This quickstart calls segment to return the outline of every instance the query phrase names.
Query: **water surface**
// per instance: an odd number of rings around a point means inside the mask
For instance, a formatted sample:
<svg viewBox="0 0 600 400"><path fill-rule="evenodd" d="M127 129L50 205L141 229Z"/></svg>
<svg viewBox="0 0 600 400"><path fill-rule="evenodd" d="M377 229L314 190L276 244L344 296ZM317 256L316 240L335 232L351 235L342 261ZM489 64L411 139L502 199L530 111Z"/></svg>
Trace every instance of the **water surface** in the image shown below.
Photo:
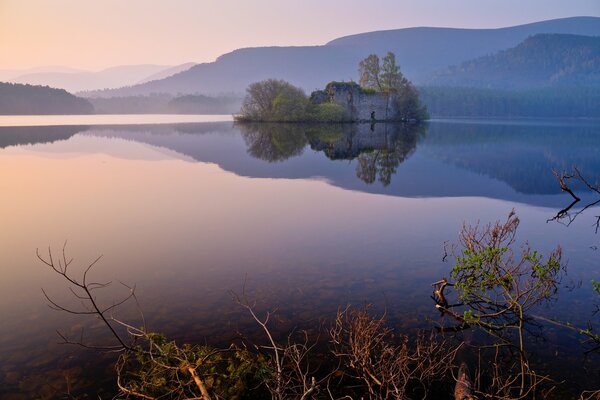
<svg viewBox="0 0 600 400"><path fill-rule="evenodd" d="M589 279L600 277L594 220L599 208L590 209L568 227L548 220L571 199L559 189L551 171L578 165L587 176L600 176L600 126L593 123L434 121L425 126L397 125L235 125L231 122L129 125L81 125L76 118L71 126L0 127L0 316L0 385L4 393L65 391L67 380L79 376L79 385L90 384L91 377L81 378L83 367L90 359L83 350L57 345L56 328L77 336L83 327L93 337L99 324L56 313L46 307L40 288L61 300L68 294L63 283L34 257L36 248L60 250L65 242L78 267L84 267L101 253L105 256L94 271L98 279L135 284L149 327L181 340L224 343L240 331L253 335L257 327L231 300L229 290L240 291L244 280L259 309L277 308L279 316L273 328L280 332L312 325L333 314L339 305L373 303L378 310L386 309L392 326L405 331L428 326L438 317L430 299L430 283L448 275L452 264L442 261L444 242L456 240L461 223L502 219L514 208L522 221L519 237L545 253L560 243L569 262L568 283L578 289L562 291L558 302L539 312L583 324L591 315ZM584 353L573 335L549 326L545 350L561 362ZM581 362L563 374L583 377ZM577 189L584 201L594 198L581 188ZM105 297L108 304L118 293L118 286ZM600 382L595 374L585 382ZM123 316L135 318L125 310Z"/></svg>

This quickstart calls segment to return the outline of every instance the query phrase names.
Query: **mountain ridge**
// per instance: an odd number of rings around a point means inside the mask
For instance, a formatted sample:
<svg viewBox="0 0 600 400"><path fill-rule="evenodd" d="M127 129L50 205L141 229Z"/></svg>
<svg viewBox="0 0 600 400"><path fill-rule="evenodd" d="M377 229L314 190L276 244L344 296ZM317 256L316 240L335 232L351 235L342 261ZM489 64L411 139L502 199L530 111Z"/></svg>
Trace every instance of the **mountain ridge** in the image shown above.
<svg viewBox="0 0 600 400"><path fill-rule="evenodd" d="M480 57L440 71L432 80L432 84L451 86L502 89L534 89L546 87L566 86L577 87L600 87L600 36L588 36L569 34L538 34L529 37L516 46L491 55Z"/></svg>
<svg viewBox="0 0 600 400"><path fill-rule="evenodd" d="M370 53L383 54L388 51L395 52L403 73L416 84L424 83L435 71L514 46L532 34L541 33L570 33L588 35L600 35L600 17L573 17L537 22L505 28L481 29L419 27L373 32L347 36L333 40L324 45L316 46L279 46L242 48L222 55L213 62L199 64L185 71L164 79L127 87L90 94L102 96L144 95L154 93L189 94L200 93L210 95L228 93L242 93L249 83L268 78L284 79L308 91L321 87L331 80L347 80L356 79L358 62ZM355 42L357 38L361 38L360 43Z"/></svg>

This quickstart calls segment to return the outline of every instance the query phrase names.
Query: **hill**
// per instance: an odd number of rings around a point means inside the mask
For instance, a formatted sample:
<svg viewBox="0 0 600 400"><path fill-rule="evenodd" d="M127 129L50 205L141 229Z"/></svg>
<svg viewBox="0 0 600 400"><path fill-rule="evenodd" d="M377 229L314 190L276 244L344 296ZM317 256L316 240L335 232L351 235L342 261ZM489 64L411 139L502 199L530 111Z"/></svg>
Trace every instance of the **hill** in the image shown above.
<svg viewBox="0 0 600 400"><path fill-rule="evenodd" d="M9 79L10 82L17 83L37 85L48 85L52 87L61 88L73 93L92 90L99 90L109 88L115 88L147 81L150 80L163 78L190 67L191 65L184 64L183 66L149 65L131 65L117 66L98 71L66 71L32 72L18 75Z"/></svg>
<svg viewBox="0 0 600 400"><path fill-rule="evenodd" d="M56 89L45 86L35 86L0 82L0 115L28 115L51 114L89 114L93 113L94 109L91 103L85 99L77 97L62 89Z"/></svg>
<svg viewBox="0 0 600 400"><path fill-rule="evenodd" d="M432 79L432 83L439 85L484 88L513 89L529 89L555 86L568 87L600 87L600 37L596 37L565 34L539 34L528 38L515 47L490 55L478 58L447 69L439 73Z"/></svg>
<svg viewBox="0 0 600 400"><path fill-rule="evenodd" d="M183 71L187 70L196 65L196 63L190 62L175 66L165 69L146 77L135 83L140 84L148 82L155 80L163 79Z"/></svg>
<svg viewBox="0 0 600 400"><path fill-rule="evenodd" d="M600 17L574 17L545 21L512 27L493 29L464 29L419 27L358 34L337 39L321 46L243 48L221 56L214 62L200 64L167 78L119 89L89 94L107 97L116 96L143 95L154 93L188 94L192 93L215 94L243 92L249 83L268 78L283 79L310 92L333 80L345 80L356 79L356 66L361 59L373 51L382 54L388 51L394 52L407 78L417 84L425 83L435 71L515 46L530 36L541 33L563 33L583 35L600 35Z"/></svg>

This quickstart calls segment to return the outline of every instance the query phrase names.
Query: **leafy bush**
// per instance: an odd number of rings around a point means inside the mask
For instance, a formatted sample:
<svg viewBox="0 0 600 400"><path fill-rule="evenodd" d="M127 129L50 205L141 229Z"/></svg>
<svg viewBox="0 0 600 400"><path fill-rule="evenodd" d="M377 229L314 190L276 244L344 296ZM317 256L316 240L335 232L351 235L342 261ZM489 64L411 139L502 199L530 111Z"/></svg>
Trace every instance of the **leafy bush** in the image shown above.
<svg viewBox="0 0 600 400"><path fill-rule="evenodd" d="M251 84L247 89L247 94L243 102L240 114L235 118L240 121L260 121L283 122L301 121L306 118L306 110L308 103L308 98L302 89L298 88L283 80L268 79Z"/></svg>
<svg viewBox="0 0 600 400"><path fill-rule="evenodd" d="M348 116L344 107L338 104L334 103L322 103L313 106L310 108L309 117L310 121L321 122L339 122L349 120Z"/></svg>

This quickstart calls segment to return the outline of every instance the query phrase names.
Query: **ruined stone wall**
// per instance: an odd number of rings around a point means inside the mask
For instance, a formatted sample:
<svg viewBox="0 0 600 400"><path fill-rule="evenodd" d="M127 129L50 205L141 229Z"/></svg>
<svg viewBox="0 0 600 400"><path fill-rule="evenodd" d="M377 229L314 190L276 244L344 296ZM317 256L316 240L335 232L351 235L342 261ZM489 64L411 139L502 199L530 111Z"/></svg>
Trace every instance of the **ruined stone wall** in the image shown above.
<svg viewBox="0 0 600 400"><path fill-rule="evenodd" d="M373 120L379 121L392 120L397 119L398 113L393 95L381 93L373 93L364 91L356 83L333 83L327 86L326 92L330 101L341 105L346 108L351 120L365 122Z"/></svg>

